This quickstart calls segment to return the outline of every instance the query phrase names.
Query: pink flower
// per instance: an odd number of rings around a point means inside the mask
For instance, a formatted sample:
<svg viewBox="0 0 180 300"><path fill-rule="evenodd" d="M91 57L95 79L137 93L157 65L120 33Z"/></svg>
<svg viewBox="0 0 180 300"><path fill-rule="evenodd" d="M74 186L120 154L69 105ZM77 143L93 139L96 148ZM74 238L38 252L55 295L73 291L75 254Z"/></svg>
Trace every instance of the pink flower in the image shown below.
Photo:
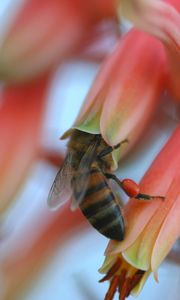
<svg viewBox="0 0 180 300"><path fill-rule="evenodd" d="M0 80L13 81L22 81L33 78L57 66L57 64L63 61L75 52L83 41L92 24L104 18L108 18L115 14L114 1L106 0L104 4L101 0L93 1L88 5L82 0L68 0L64 1L54 0L28 0L23 3L11 25L9 30L5 36L4 40L0 47Z"/></svg>
<svg viewBox="0 0 180 300"><path fill-rule="evenodd" d="M106 142L111 145L115 145L127 138L129 142L121 148L121 156L132 148L144 131L148 123L150 123L152 117L159 102L161 92L163 91L165 76L165 60L163 48L160 42L146 34L136 30L132 30L120 40L117 46L104 63L101 68L89 92L79 115L74 126L79 129L93 134L100 133Z"/></svg>
<svg viewBox="0 0 180 300"><path fill-rule="evenodd" d="M149 274L153 272L157 281L157 269L168 253L174 243L180 235L180 154L179 150L180 144L180 125L176 130L168 142L159 154L145 175L140 184L142 193L158 195L164 195L166 200L139 201L136 199L130 199L124 210L124 215L126 222L126 235L124 241L120 242L111 241L106 251L106 259L103 266L100 271L107 274L103 280L111 279L111 284L106 300L112 299L109 294L114 295L117 286L119 286L120 292L120 299L123 300L131 293L139 293Z"/></svg>
<svg viewBox="0 0 180 300"><path fill-rule="evenodd" d="M0 211L4 210L16 194L17 190L25 179L32 163L35 159L39 150L39 143L42 126L42 120L44 113L46 100L45 95L48 83L48 78L44 78L37 82L32 82L23 86L11 86L2 88L0 96L1 101L0 118L0 146L1 150L0 155L0 199L1 197L0 206Z"/></svg>
<svg viewBox="0 0 180 300"><path fill-rule="evenodd" d="M180 29L180 4L178 0L156 1L158 0L119 0L119 11L120 15L125 17L132 21L134 25L142 30L151 34L157 37L163 42L166 49L169 65L167 69L168 73L167 80L167 86L170 91L174 97L178 100L180 100L180 89L178 79L180 76Z"/></svg>

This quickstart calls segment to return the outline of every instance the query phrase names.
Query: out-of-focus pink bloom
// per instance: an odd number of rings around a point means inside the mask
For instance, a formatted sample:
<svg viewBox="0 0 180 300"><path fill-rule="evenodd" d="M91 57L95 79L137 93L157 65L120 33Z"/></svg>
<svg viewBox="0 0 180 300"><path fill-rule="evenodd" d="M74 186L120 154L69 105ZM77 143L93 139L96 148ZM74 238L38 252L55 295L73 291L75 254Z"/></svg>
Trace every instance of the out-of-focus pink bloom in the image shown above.
<svg viewBox="0 0 180 300"><path fill-rule="evenodd" d="M121 147L121 156L132 148L143 132L150 121L153 114L159 102L160 95L162 91L165 77L165 65L164 52L161 43L154 38L137 30L131 30L120 42L104 63L91 88L77 120L74 126L79 129L94 134L101 133L105 141L112 146L127 138L129 142Z"/></svg>
<svg viewBox="0 0 180 300"><path fill-rule="evenodd" d="M88 3L81 0L78 0L80 4L81 5L82 5L87 12L88 16L89 15L91 14L93 19L98 21L102 19L103 18L115 18L116 16L116 8L117 10L116 1L114 0L93 0Z"/></svg>
<svg viewBox="0 0 180 300"><path fill-rule="evenodd" d="M82 0L68 0L64 1L54 0L38 0L26 0L19 10L15 19L12 23L10 29L6 35L3 42L0 47L0 79L3 80L13 81L26 80L36 76L51 68L55 67L57 64L75 52L85 36L88 29L93 23L98 21L103 18L107 18L115 14L115 8L114 1L106 0L104 4L101 0L94 1L91 3L86 3Z"/></svg>
<svg viewBox="0 0 180 300"><path fill-rule="evenodd" d="M175 241L180 235L180 154L179 150L180 144L180 126L178 126L171 138L161 151L145 175L141 182L141 189L143 193L165 196L165 200L140 201L132 198L124 208L124 215L126 222L126 235L124 241L120 242L111 241L106 251L106 259L101 271L108 274L104 279L109 279L115 281L114 285L111 284L109 293L115 292L115 287L120 286L121 300L123 300L128 296L130 292L139 293L150 272L153 272L157 280L157 269L170 250ZM105 299L113 299L109 297Z"/></svg>
<svg viewBox="0 0 180 300"><path fill-rule="evenodd" d="M180 10L180 4L179 0L169 0L165 1L151 0L119 0L119 11L121 15L127 18L134 23L134 25L142 30L147 32L155 36L161 40L164 44L166 49L169 62L168 73L169 71L167 85L169 89L173 95L176 99L180 100L180 89L179 85L180 69Z"/></svg>
<svg viewBox="0 0 180 300"><path fill-rule="evenodd" d="M11 86L2 88L0 96L1 103L0 112L0 174L0 211L2 211L15 195L18 188L22 183L26 176L28 170L36 156L39 149L41 129L42 129L42 123L45 107L46 99L45 95L48 82L48 78L42 78L38 83L34 82L21 86Z"/></svg>
<svg viewBox="0 0 180 300"><path fill-rule="evenodd" d="M179 32L177 44L177 47L171 47L171 45L166 44L166 47L167 57L169 61L168 69L167 84L169 90L173 96L176 100L180 101L180 30L177 32ZM178 19L177 20L177 25L180 29L180 4L179 0L167 0L167 2L174 6L174 7L177 11L179 15Z"/></svg>
<svg viewBox="0 0 180 300"><path fill-rule="evenodd" d="M1 287L1 295L3 295L3 300L19 299L29 286L31 284L35 282L40 273L52 258L53 254L56 252L58 247L62 248L66 241L81 228L85 228L85 220L79 209L78 211L71 213L69 205L65 205L55 214L45 211L38 212L36 216L33 219L30 225L24 228L24 233L17 236L15 243L11 244L11 248L8 247L7 251L1 256L0 260L2 276L2 279L5 284ZM37 237L32 239L31 237L34 236L34 232L37 232Z"/></svg>
<svg viewBox="0 0 180 300"><path fill-rule="evenodd" d="M118 21L116 20L111 20L104 22L105 21L100 22L96 25L95 25L84 40L82 46L79 48L77 53L75 53L75 58L79 57L81 59L89 61L102 62L102 61L106 56L110 54L115 45L118 41L120 37L121 33L121 32Z"/></svg>
<svg viewBox="0 0 180 300"><path fill-rule="evenodd" d="M119 0L119 7L120 15L123 15L135 24L139 28L161 39L164 43L171 44L171 46L180 48L180 43L179 36L180 38L179 27L180 17L177 9L170 4L171 0L167 1L151 0ZM176 0L175 4L178 2Z"/></svg>

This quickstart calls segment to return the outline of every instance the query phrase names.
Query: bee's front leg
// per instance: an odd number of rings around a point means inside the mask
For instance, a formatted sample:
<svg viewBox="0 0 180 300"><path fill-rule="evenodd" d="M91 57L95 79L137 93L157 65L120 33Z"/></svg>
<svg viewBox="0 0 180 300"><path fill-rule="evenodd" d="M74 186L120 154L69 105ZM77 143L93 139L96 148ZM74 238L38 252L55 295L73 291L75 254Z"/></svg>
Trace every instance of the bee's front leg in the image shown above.
<svg viewBox="0 0 180 300"><path fill-rule="evenodd" d="M98 154L98 158L101 158L109 154L114 150L118 149L121 145L128 142L128 140L126 139L122 141L121 142L114 146L108 146L104 149Z"/></svg>

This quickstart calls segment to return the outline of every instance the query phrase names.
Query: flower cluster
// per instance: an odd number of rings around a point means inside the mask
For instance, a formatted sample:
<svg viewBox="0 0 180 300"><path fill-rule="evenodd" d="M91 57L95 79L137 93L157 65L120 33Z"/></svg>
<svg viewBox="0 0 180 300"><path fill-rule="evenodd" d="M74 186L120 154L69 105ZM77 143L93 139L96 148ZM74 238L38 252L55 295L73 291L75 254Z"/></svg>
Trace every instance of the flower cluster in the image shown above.
<svg viewBox="0 0 180 300"><path fill-rule="evenodd" d="M164 92L169 94L179 109L180 93L180 9L179 0L94 0L87 2L83 0L69 0L65 1L53 0L26 0L10 13L11 19L4 30L0 45L0 96L1 100L0 115L1 151L0 155L1 199L0 208L1 216L6 217L15 197L28 176L32 163L42 158L56 165L63 160L62 154L44 150L41 141L44 115L47 109L47 93L54 72L59 66L72 59L83 57L89 60L103 60L96 77L87 95L73 128L92 134L100 134L105 142L112 147L127 139L129 143L124 143L120 149L112 152L116 169L119 161L125 157L143 137L147 129L151 124L159 106L163 105L162 96ZM157 281L157 269L180 234L180 152L180 128L178 124L172 136L156 158L140 183L140 191L144 194L165 196L165 201L159 198L148 201L131 198L122 210L126 224L125 238L122 242L110 241L105 254L106 258L100 272L105 274L101 281L111 281L105 300L112 300L117 290L120 294L119 299L123 300L131 294L138 294L152 271ZM71 213L66 205L60 212L50 217L48 213L44 214L46 221L38 231L34 221L27 229L31 236L37 229L38 238L27 242L27 234L20 235L20 240L30 244L28 250L23 253L14 250L0 253L0 262L2 266L2 276L8 279L3 292L4 300L19 298L22 288L22 281L25 281L23 289L32 277L34 264L42 267L44 262L50 258L59 241L66 240L62 228L69 232L84 222L79 212ZM111 23L109 33L115 37L113 46L108 49L103 48L102 53L91 52L91 47L103 43L107 26L102 34L98 32L100 26ZM131 30L122 34L119 28L126 18L131 23ZM18 263L19 273L14 272ZM43 217L40 212L36 220ZM45 247L48 241L52 247Z"/></svg>

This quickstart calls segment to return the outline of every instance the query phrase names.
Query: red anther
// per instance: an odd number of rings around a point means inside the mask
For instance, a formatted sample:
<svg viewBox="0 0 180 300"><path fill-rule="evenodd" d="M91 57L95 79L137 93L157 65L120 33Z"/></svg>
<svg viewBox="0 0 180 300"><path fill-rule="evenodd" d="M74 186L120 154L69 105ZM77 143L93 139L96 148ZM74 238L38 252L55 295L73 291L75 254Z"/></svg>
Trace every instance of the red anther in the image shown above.
<svg viewBox="0 0 180 300"><path fill-rule="evenodd" d="M139 193L140 189L139 185L132 180L130 179L124 179L122 182L122 188L126 194L130 197L136 197Z"/></svg>

